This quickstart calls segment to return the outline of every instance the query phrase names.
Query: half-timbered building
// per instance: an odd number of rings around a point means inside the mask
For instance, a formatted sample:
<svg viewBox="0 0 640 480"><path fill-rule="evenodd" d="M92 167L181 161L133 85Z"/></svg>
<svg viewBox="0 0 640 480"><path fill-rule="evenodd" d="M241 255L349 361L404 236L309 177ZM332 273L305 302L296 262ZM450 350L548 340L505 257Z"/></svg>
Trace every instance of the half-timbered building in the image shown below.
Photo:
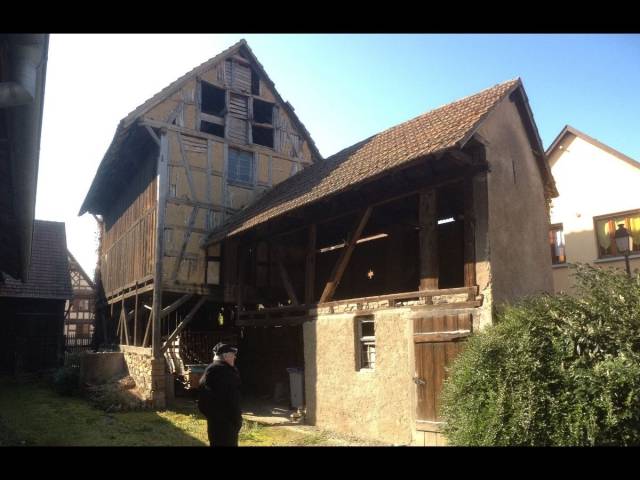
<svg viewBox="0 0 640 480"><path fill-rule="evenodd" d="M289 103L284 101L247 44L244 40L187 73L133 111L119 123L112 142L101 163L80 211L94 213L100 224L99 273L95 283L104 300L99 306L96 322L101 344L117 342L124 352L129 371L158 407L165 404L165 370L167 361L172 373L181 373L186 360L177 358L176 346L195 363L211 361L211 348L218 339L236 335L231 326L231 309L224 304L224 284L219 267L220 251L213 248L206 251L201 248L204 235L259 198L268 189L321 159L319 152ZM198 331L191 346L184 344L187 324L191 332Z"/></svg>

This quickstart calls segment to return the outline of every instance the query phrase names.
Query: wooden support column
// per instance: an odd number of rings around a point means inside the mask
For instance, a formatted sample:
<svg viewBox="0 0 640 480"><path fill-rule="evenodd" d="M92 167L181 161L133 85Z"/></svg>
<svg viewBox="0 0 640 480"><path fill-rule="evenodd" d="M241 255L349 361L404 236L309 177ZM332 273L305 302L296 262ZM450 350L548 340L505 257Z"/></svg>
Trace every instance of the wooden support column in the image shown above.
<svg viewBox="0 0 640 480"><path fill-rule="evenodd" d="M305 304L312 304L315 296L315 282L316 260L316 250L317 228L316 224L309 225L308 236L308 240L305 270Z"/></svg>
<svg viewBox="0 0 640 480"><path fill-rule="evenodd" d="M438 259L437 214L437 190L432 189L419 193L419 209L418 213L420 230L419 229L420 267L420 277L419 290L431 290L438 289Z"/></svg>
<svg viewBox="0 0 640 480"><path fill-rule="evenodd" d="M123 295L121 313L124 336L124 338L126 345L129 345L128 325L128 317L126 313L126 310L124 301L124 297Z"/></svg>
<svg viewBox="0 0 640 480"><path fill-rule="evenodd" d="M137 340L138 336L137 332L138 330L138 291L137 293L138 287L137 283L136 281L135 293L134 314L134 330L133 345L135 346L139 345Z"/></svg>
<svg viewBox="0 0 640 480"><path fill-rule="evenodd" d="M473 176L467 175L464 181L464 286L468 287L476 285L475 256L475 220L473 200Z"/></svg>
<svg viewBox="0 0 640 480"><path fill-rule="evenodd" d="M284 252L282 247L279 247L277 251L276 260L280 275L288 296L293 304L294 305L299 305L299 303L289 276L284 266L283 261Z"/></svg>
<svg viewBox="0 0 640 480"><path fill-rule="evenodd" d="M173 342L178 335L183 331L193 318L202 305L206 302L207 298L205 297L201 297L196 304L187 315L184 319L171 334L168 338L166 342L162 345L161 352L164 353L167 349Z"/></svg>
<svg viewBox="0 0 640 480"><path fill-rule="evenodd" d="M337 261L321 296L319 303L327 302L331 300L342 278L357 242L361 236L364 229L372 212L372 208L370 205L363 213L350 236Z"/></svg>
<svg viewBox="0 0 640 480"><path fill-rule="evenodd" d="M169 145L168 132L162 131L157 167L157 221L156 226L154 280L152 312L152 350L153 358L157 360L162 358L161 349L161 326L162 318L161 314L162 304L163 261L164 255L164 227L165 221L166 201L168 193L168 167Z"/></svg>
<svg viewBox="0 0 640 480"><path fill-rule="evenodd" d="M238 261L237 285L236 298L236 304L239 309L242 305L243 299L244 277L245 265L246 258L245 251L245 247L239 244L237 257Z"/></svg>
<svg viewBox="0 0 640 480"><path fill-rule="evenodd" d="M152 323L153 323L153 311L151 311L149 317L145 331L145 333L142 344L142 347L146 347L146 346L148 342L150 332Z"/></svg>

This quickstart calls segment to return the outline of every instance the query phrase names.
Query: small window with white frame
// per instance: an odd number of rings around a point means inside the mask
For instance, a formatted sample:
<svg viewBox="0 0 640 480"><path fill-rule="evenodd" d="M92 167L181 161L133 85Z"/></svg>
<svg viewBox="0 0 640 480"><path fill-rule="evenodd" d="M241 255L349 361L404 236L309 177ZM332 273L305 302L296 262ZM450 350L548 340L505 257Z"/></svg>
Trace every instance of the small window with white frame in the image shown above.
<svg viewBox="0 0 640 480"><path fill-rule="evenodd" d="M371 314L370 316L364 316L356 317L356 359L356 366L357 370L371 370L375 369L376 356L375 333L375 325L374 318Z"/></svg>

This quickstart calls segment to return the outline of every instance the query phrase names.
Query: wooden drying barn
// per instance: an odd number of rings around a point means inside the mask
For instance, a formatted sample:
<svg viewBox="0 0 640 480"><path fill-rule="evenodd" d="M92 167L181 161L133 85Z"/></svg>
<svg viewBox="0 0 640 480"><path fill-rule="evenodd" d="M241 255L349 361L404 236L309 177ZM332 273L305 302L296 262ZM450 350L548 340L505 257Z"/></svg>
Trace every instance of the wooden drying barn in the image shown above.
<svg viewBox="0 0 640 480"><path fill-rule="evenodd" d="M401 444L432 444L441 442L438 406L445 370L467 337L492 321L493 306L525 295L553 290L548 254L548 203L557 194L521 81L517 78L427 113L371 137L313 165L275 187L209 235L205 242L209 256L221 251L226 304L237 306L237 325L245 329L245 339L261 335L275 343L286 329L300 334L291 336L289 362L302 353L305 384L307 420L325 428ZM277 362L264 352L241 346L241 355L254 359L241 373L249 379Z"/></svg>
<svg viewBox="0 0 640 480"><path fill-rule="evenodd" d="M238 331L233 328L230 304L225 304L224 280L220 270L221 251L213 247L208 252L200 248L205 234L219 226L275 185L308 166L322 159L306 130L288 103L284 101L244 40L187 73L136 109L120 122L113 140L100 165L80 211L94 213L100 225L99 273L96 283L103 300L98 307L96 332L102 345L116 343L124 353L128 371L157 407L165 405L165 369L180 375L186 362L211 362L211 348L218 340L237 336Z"/></svg>

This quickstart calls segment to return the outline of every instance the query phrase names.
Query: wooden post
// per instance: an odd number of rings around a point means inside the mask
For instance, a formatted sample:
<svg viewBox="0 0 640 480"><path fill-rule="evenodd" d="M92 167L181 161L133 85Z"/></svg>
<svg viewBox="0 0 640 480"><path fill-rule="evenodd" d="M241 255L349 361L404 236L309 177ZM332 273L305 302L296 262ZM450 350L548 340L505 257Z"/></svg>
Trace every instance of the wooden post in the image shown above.
<svg viewBox="0 0 640 480"><path fill-rule="evenodd" d="M124 295L123 293L122 304L122 309L121 314L123 323L124 337L126 345L129 345L128 326L127 327L128 321L128 317L126 311L124 299Z"/></svg>
<svg viewBox="0 0 640 480"><path fill-rule="evenodd" d="M343 249L339 258L331 274L320 299L319 303L327 302L331 300L340 282L345 271L354 249L357 241L358 241L371 215L372 207L368 206L360 218L355 228L347 241L347 245Z"/></svg>
<svg viewBox="0 0 640 480"><path fill-rule="evenodd" d="M246 257L243 245L239 245L237 257L238 261L238 267L236 300L236 304L239 309L242 305L243 299L244 277L245 261Z"/></svg>
<svg viewBox="0 0 640 480"><path fill-rule="evenodd" d="M437 224L437 191L434 189L419 193L419 220L420 276L419 290L433 290L438 289L438 247Z"/></svg>
<svg viewBox="0 0 640 480"><path fill-rule="evenodd" d="M298 300L288 274L285 268L282 260L283 256L283 248L279 246L278 251L276 258L277 264L283 284L288 295L294 305L299 305Z"/></svg>
<svg viewBox="0 0 640 480"><path fill-rule="evenodd" d="M160 351L165 352L178 335L182 332L193 318L197 312L207 299L207 298L203 296L199 300L184 319L171 334L168 338L166 342L162 346Z"/></svg>
<svg viewBox="0 0 640 480"><path fill-rule="evenodd" d="M109 325L108 334L110 338L110 332L111 324L115 321L114 316L114 303L111 303L110 308L110 315L108 321ZM118 335L118 333L116 330L116 335Z"/></svg>
<svg viewBox="0 0 640 480"><path fill-rule="evenodd" d="M151 328L150 328L153 322L153 311L151 311L149 317L145 331L145 333L142 344L142 348L146 346L148 341L149 335Z"/></svg>
<svg viewBox="0 0 640 480"><path fill-rule="evenodd" d="M168 193L168 157L169 153L168 134L166 130L162 131L160 148L157 165L157 173L158 177L157 184L157 225L156 223L154 282L153 293L152 318L153 320L152 327L152 350L153 358L157 360L162 358L161 349L161 322L163 269L164 247L164 227L165 221L166 201Z"/></svg>
<svg viewBox="0 0 640 480"><path fill-rule="evenodd" d="M473 176L467 175L464 181L464 283L467 287L476 285L475 258L475 221L473 199ZM471 297L469 300L473 300Z"/></svg>
<svg viewBox="0 0 640 480"><path fill-rule="evenodd" d="M308 241L305 271L305 304L312 304L315 296L315 277L316 255L316 250L317 228L316 224L309 225L308 236Z"/></svg>
<svg viewBox="0 0 640 480"><path fill-rule="evenodd" d="M134 315L134 332L133 345L135 346L139 345L137 340L138 336L137 332L138 328L138 285L136 280L135 293Z"/></svg>

